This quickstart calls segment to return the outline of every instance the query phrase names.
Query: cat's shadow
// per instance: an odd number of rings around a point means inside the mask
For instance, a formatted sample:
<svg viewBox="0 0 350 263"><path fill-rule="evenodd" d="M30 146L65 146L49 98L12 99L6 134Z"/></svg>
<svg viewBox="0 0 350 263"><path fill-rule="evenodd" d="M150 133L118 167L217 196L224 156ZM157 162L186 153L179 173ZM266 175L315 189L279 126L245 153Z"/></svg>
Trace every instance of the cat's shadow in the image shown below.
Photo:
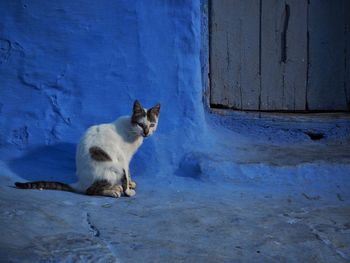
<svg viewBox="0 0 350 263"><path fill-rule="evenodd" d="M75 158L76 144L70 143L59 143L54 145L40 146L28 150L25 154L18 158L14 159L9 162L10 169L20 177L27 181L56 181L70 184L76 182L77 178L75 174ZM149 141L143 148L141 152L137 152L133 159L130 169L132 175L136 177L141 176L145 176L155 174L159 171L157 156L154 154L155 150L154 141Z"/></svg>
<svg viewBox="0 0 350 263"><path fill-rule="evenodd" d="M77 181L77 178L75 174L75 153L76 145L71 143L60 143L55 145L43 146L39 146L27 151L24 155L9 162L9 165L12 171L25 180L32 181L37 181L41 180L48 181L57 181L67 183L72 183Z"/></svg>

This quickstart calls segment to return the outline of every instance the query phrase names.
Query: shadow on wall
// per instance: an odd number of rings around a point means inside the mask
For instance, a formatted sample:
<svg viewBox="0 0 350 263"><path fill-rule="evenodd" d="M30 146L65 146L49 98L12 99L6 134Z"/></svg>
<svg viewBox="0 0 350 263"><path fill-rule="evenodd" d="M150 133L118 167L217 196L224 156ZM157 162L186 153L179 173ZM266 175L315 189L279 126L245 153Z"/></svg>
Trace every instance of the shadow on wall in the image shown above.
<svg viewBox="0 0 350 263"><path fill-rule="evenodd" d="M45 180L48 181L58 181L66 183L74 183L77 179L75 175L75 153L76 145L69 143L60 143L55 145L45 146L40 146L29 151L24 155L22 157L11 160L9 163L10 169L20 177L26 180L31 181Z"/></svg>
<svg viewBox="0 0 350 263"><path fill-rule="evenodd" d="M157 152L155 143L156 139L152 138L147 138L143 143L133 158L130 164L130 173L133 178L142 177L147 177L156 175L160 172L162 172L160 168L160 163L158 157L159 157ZM153 135L157 137L157 134Z"/></svg>
<svg viewBox="0 0 350 263"><path fill-rule="evenodd" d="M9 165L12 171L22 178L29 181L37 181L41 180L48 181L57 181L67 183L73 183L77 181L77 178L75 174L75 157L76 145L71 143L61 143L53 145L45 146L40 146L28 151L24 155L9 162ZM130 168L132 176L136 177L141 176L156 175L159 171L158 166L154 165L159 161L156 158L154 142L149 140L134 157Z"/></svg>

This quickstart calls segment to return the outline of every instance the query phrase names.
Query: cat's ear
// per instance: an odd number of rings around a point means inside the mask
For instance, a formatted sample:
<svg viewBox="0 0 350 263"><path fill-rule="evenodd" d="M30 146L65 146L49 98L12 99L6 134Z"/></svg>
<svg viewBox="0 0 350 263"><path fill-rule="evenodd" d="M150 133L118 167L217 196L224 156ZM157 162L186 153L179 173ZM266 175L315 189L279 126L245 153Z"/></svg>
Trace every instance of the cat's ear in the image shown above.
<svg viewBox="0 0 350 263"><path fill-rule="evenodd" d="M138 100L135 100L133 107L133 111L132 115L131 120L132 123L136 123L139 119L145 117L146 115L146 113L142 106Z"/></svg>
<svg viewBox="0 0 350 263"><path fill-rule="evenodd" d="M158 117L160 112L160 105L158 102L156 105L151 108L151 112Z"/></svg>
<svg viewBox="0 0 350 263"><path fill-rule="evenodd" d="M143 112L143 108L139 101L137 100L135 100L133 107L133 112L135 113L139 112Z"/></svg>

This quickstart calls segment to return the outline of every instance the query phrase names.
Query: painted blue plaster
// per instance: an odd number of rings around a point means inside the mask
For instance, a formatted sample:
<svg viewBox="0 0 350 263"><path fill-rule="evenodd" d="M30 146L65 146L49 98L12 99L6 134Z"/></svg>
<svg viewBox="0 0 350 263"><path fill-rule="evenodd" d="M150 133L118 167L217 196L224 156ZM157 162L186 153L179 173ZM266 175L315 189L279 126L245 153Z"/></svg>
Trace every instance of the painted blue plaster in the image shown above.
<svg viewBox="0 0 350 263"><path fill-rule="evenodd" d="M298 144L306 149L314 147L326 150L328 143L339 145L347 143L350 126L349 119L286 122L286 117L272 118L242 113L224 114L212 114L208 106L208 52L208 6L206 0L128 1L71 1L63 0L51 2L41 0L31 1L0 1L0 154L15 174L27 180L54 180L68 182L75 182L74 168L75 148L79 138L90 125L112 121L121 115L130 114L133 101L137 98L148 108L158 102L162 104L159 127L156 133L144 142L131 164L131 171L134 176L145 178L155 175L168 178L166 182L175 181L180 185L184 178L196 183L209 182L208 186L228 181L227 187L246 185L258 188L262 184L270 186L275 190L287 186L309 185L312 181L314 189L339 191L338 185L345 189L350 188L348 154L338 154L342 159L339 166L335 157L327 163L316 156L308 160L287 156L295 154L291 149L278 149L276 157L283 159L282 164L275 165L274 155L267 159L260 158L264 149ZM319 142L312 142L306 132L311 131L324 133L324 139Z"/></svg>
<svg viewBox="0 0 350 263"><path fill-rule="evenodd" d="M185 259L198 258L199 253L204 261L242 257L231 249L237 247L250 262L279 257L280 251L283 259L300 251L300 258L304 258L304 252L324 250L334 259L335 250L345 258L348 254L346 248L336 246L346 240L338 230L335 236L332 230L346 223L346 207L350 201L349 161L338 165L337 160L306 162L301 158L291 165L287 154L280 150L278 154L264 161L260 158L266 148L280 147L294 145L327 149L328 140L337 141L339 145L349 140L349 121L291 123L282 118L277 120L238 113L211 114L207 107L208 73L207 11L206 0L162 0L86 1L2 0L0 4L0 157L1 224L7 231L2 240L2 259L71 261L97 258L101 261L111 261L111 256L126 260L148 262L154 261L154 255L166 263L170 258ZM153 136L145 141L132 162L131 169L138 185L137 196L115 202L109 198L88 197L59 191L22 191L10 188L15 180L47 180L75 182L74 159L76 143L86 128L93 124L112 121L120 115L129 114L134 98L139 98L146 108L157 102L162 104L159 129ZM312 142L304 132L311 129L324 133L326 138L318 142ZM194 240L195 245L189 248L183 244L188 240ZM305 229L310 233L306 243L304 234L296 238ZM283 165L275 165L275 157L283 159ZM334 249L325 250L322 240ZM265 234L275 233L276 241ZM326 196L331 202L322 203ZM313 230L321 223L320 231ZM102 234L97 236L96 229Z"/></svg>
<svg viewBox="0 0 350 263"><path fill-rule="evenodd" d="M200 64L201 40L201 7L199 1L65 1L0 1L0 112L0 142L3 159L13 159L15 169L21 169L19 163L25 164L19 174L26 179L47 178L39 170L48 171L44 167L49 156L56 160L56 170L74 159L75 144L86 128L97 123L111 122L119 116L130 114L133 101L138 98L146 108L158 102L162 105L159 129L153 137L146 141L135 158L132 167L136 174L154 174L166 171L178 163L184 153L196 147L204 130L204 113L202 101L202 72ZM40 161L35 169L29 165L34 160ZM46 179L60 179L59 172Z"/></svg>

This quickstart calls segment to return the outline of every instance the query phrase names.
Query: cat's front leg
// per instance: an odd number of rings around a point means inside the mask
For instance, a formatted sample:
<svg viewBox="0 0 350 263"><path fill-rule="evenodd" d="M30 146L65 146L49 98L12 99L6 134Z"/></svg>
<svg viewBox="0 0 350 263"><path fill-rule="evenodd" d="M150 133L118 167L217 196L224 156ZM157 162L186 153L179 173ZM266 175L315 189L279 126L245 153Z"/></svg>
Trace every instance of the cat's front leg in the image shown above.
<svg viewBox="0 0 350 263"><path fill-rule="evenodd" d="M124 193L126 196L131 197L135 195L136 194L135 190L131 189L126 189L124 192Z"/></svg>
<svg viewBox="0 0 350 263"><path fill-rule="evenodd" d="M128 168L129 185L129 188L132 189L134 189L135 191L136 187L136 182L132 181L130 171Z"/></svg>
<svg viewBox="0 0 350 263"><path fill-rule="evenodd" d="M136 189L136 183L135 182L130 180L129 185L130 189Z"/></svg>
<svg viewBox="0 0 350 263"><path fill-rule="evenodd" d="M124 195L130 197L135 195L136 193L134 189L131 189L130 184L131 180L129 171L128 168L126 173L126 169L124 169L124 177L122 181L122 186L124 193ZM136 184L135 185L136 187Z"/></svg>

